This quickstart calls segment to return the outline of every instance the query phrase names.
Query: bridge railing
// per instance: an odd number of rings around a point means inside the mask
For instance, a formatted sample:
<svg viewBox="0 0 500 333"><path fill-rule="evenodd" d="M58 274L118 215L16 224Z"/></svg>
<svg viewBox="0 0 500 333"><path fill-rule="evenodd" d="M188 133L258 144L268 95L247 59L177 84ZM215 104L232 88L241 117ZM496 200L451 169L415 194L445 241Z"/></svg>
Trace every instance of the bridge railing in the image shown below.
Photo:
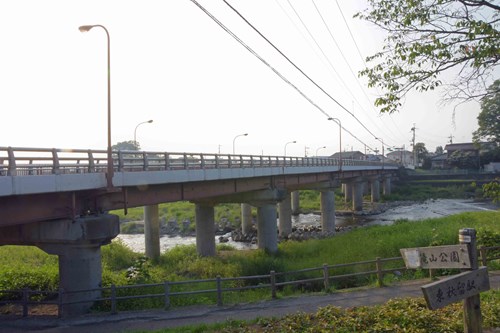
<svg viewBox="0 0 500 333"><path fill-rule="evenodd" d="M340 159L325 157L301 157L221 154L168 152L155 152L122 150L112 151L112 157L114 170L126 172L201 169L250 168L336 166L381 166L383 163L362 160ZM107 172L107 150L67 149L43 148L24 148L0 147L0 176L44 175Z"/></svg>

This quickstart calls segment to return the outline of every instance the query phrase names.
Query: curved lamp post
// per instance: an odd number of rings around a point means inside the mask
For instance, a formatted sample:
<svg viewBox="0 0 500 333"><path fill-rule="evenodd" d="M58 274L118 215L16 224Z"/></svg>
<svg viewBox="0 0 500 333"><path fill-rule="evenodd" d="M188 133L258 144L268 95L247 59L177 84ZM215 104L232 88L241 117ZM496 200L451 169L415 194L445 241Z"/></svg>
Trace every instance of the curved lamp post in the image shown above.
<svg viewBox="0 0 500 333"><path fill-rule="evenodd" d="M321 149L325 149L326 147L327 146L323 146L318 148L317 147L315 155L318 156L318 151Z"/></svg>
<svg viewBox="0 0 500 333"><path fill-rule="evenodd" d="M292 143L296 143L295 139L294 141L287 142L284 147L284 155L286 158L287 152L287 145Z"/></svg>
<svg viewBox="0 0 500 333"><path fill-rule="evenodd" d="M154 121L152 120L147 120L149 121L145 121L140 123L135 127L134 134L134 144L137 148L136 132L138 127L143 124L147 123L151 123Z"/></svg>
<svg viewBox="0 0 500 333"><path fill-rule="evenodd" d="M339 126L339 170L342 171L342 137L341 132L342 134L342 128L341 121L337 118L335 118L331 117L327 119L336 122Z"/></svg>
<svg viewBox="0 0 500 333"><path fill-rule="evenodd" d="M114 172L112 155L111 140L111 101L110 94L111 96L110 87L110 36L108 30L104 26L100 25L84 25L79 27L80 32L84 33L90 30L95 27L99 27L103 29L106 33L107 37L107 62L108 94L108 100L107 129L107 178L107 185L109 189L113 187L112 181Z"/></svg>
<svg viewBox="0 0 500 333"><path fill-rule="evenodd" d="M244 136L248 136L248 133L243 133L245 134L241 134L234 137L233 142L233 156L235 153L235 142L238 137Z"/></svg>

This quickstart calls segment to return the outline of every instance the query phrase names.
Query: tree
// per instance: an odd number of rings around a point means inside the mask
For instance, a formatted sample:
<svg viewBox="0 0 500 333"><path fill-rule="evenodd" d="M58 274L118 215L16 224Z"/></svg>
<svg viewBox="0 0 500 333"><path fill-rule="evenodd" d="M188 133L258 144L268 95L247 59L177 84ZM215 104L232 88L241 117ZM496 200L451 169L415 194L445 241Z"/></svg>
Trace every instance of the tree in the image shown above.
<svg viewBox="0 0 500 333"><path fill-rule="evenodd" d="M121 150L136 151L140 150L140 145L132 140L130 140L128 141L119 142L111 147L114 150Z"/></svg>
<svg viewBox="0 0 500 333"><path fill-rule="evenodd" d="M453 168L464 169L475 169L479 168L479 158L475 153L468 151L460 151L456 150L447 159L448 165Z"/></svg>
<svg viewBox="0 0 500 333"><path fill-rule="evenodd" d="M417 159L417 163L421 163L419 162L422 161L428 156L428 151L425 146L425 143L419 142L420 143L416 143L414 147L414 155L415 155Z"/></svg>
<svg viewBox="0 0 500 333"><path fill-rule="evenodd" d="M488 91L492 92L481 100L481 111L477 118L479 127L473 134L473 140L478 143L485 140L489 142L493 142L498 146L500 143L500 80L496 80L492 85L488 87Z"/></svg>
<svg viewBox="0 0 500 333"><path fill-rule="evenodd" d="M440 155L444 153L444 150L442 146L437 146L435 150L435 154Z"/></svg>
<svg viewBox="0 0 500 333"><path fill-rule="evenodd" d="M375 100L375 105L381 107L381 112L391 113L397 111L407 93L412 90L423 91L432 90L439 86L445 86L445 101L453 101L458 104L490 96L494 92L485 89L491 81L500 59L500 5L493 0L367 0L371 8L354 15L380 27L388 33L383 50L367 58L374 65L361 71L359 75L366 76L370 87L380 87L384 94ZM444 83L441 78L445 72L454 73L455 79Z"/></svg>

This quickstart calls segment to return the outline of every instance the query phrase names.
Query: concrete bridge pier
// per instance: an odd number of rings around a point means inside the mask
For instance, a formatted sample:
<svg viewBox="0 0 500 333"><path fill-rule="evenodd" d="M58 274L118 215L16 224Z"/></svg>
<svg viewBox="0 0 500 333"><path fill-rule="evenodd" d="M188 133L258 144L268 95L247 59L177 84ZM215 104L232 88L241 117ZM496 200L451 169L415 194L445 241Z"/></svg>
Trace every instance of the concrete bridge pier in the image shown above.
<svg viewBox="0 0 500 333"><path fill-rule="evenodd" d="M196 235L196 241L197 253L201 256L216 256L215 233L215 220L214 205L209 203L196 203L195 206Z"/></svg>
<svg viewBox="0 0 500 333"><path fill-rule="evenodd" d="M293 191L291 194L291 205L292 215L299 215L300 211L300 210L299 191Z"/></svg>
<svg viewBox="0 0 500 333"><path fill-rule="evenodd" d="M372 203L377 202L380 200L380 180L378 176L374 176L376 177L372 177L369 179L371 187L371 201Z"/></svg>
<svg viewBox="0 0 500 333"><path fill-rule="evenodd" d="M264 250L269 253L276 253L278 249L277 225L276 214L276 204L272 203L262 203L257 206L257 213L258 235L258 248Z"/></svg>
<svg viewBox="0 0 500 333"><path fill-rule="evenodd" d="M335 213L335 195L333 190L322 190L321 193L321 219L322 231L331 233L335 231L335 224L336 220Z"/></svg>
<svg viewBox="0 0 500 333"><path fill-rule="evenodd" d="M62 316L66 317L80 315L88 312L95 300L101 296L101 292L95 289L102 287L101 246L107 244L119 234L119 220L118 216L107 214L71 219L64 219L32 223L20 225L0 227L0 245L35 245L50 254L59 255L59 284L63 291L62 300Z"/></svg>
<svg viewBox="0 0 500 333"><path fill-rule="evenodd" d="M144 206L144 224L145 246L145 253L147 257L151 259L156 260L160 257L160 239L159 216L159 205L150 205L148 206Z"/></svg>
<svg viewBox="0 0 500 333"><path fill-rule="evenodd" d="M362 211L363 207L363 181L358 179L355 180L351 182L353 190L352 196L353 200L353 205L352 207L353 211Z"/></svg>
<svg viewBox="0 0 500 333"><path fill-rule="evenodd" d="M353 198L353 183L351 182L347 182L343 184L344 190L344 203L351 202Z"/></svg>
<svg viewBox="0 0 500 333"><path fill-rule="evenodd" d="M251 232L252 228L252 214L251 216L252 207L250 204L242 203L241 206L241 227L243 235L247 235Z"/></svg>
<svg viewBox="0 0 500 333"><path fill-rule="evenodd" d="M288 192L286 195L284 200L279 203L279 236L284 238L292 233L292 213L291 194Z"/></svg>
<svg viewBox="0 0 500 333"><path fill-rule="evenodd" d="M383 194L386 195L390 195L391 193L391 176L385 175L383 179Z"/></svg>

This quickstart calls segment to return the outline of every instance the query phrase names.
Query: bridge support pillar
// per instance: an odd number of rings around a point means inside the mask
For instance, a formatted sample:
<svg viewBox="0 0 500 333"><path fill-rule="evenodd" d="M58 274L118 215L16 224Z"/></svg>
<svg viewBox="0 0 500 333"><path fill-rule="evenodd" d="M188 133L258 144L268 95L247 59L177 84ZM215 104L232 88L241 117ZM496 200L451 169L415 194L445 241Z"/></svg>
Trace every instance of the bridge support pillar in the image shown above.
<svg viewBox="0 0 500 333"><path fill-rule="evenodd" d="M279 203L279 233L280 237L286 238L290 234L292 233L292 223L291 194L287 193L284 200Z"/></svg>
<svg viewBox="0 0 500 333"><path fill-rule="evenodd" d="M378 176L370 178L371 192L371 201L372 203L377 202L380 200L380 180Z"/></svg>
<svg viewBox="0 0 500 333"><path fill-rule="evenodd" d="M160 257L160 245L159 210L158 205L150 205L148 206L144 206L144 224L145 246L145 253L148 258L155 260Z"/></svg>
<svg viewBox="0 0 500 333"><path fill-rule="evenodd" d="M353 205L352 207L353 211L362 211L363 207L363 182L357 180L352 182L353 192L353 197L352 195L353 201Z"/></svg>
<svg viewBox="0 0 500 333"><path fill-rule="evenodd" d="M292 215L299 215L300 211L299 192L300 191L293 191L291 194L291 203Z"/></svg>
<svg viewBox="0 0 500 333"><path fill-rule="evenodd" d="M215 256L216 252L215 239L215 220L214 205L207 203L197 203L195 206L196 234L196 243L197 251L200 256Z"/></svg>
<svg viewBox="0 0 500 333"><path fill-rule="evenodd" d="M386 195L390 195L391 193L391 177L389 176L384 176L383 181L383 194Z"/></svg>
<svg viewBox="0 0 500 333"><path fill-rule="evenodd" d="M344 200L347 204L347 202L351 202L353 198L353 182L343 183L344 189Z"/></svg>
<svg viewBox="0 0 500 333"><path fill-rule="evenodd" d="M257 206L257 213L258 235L258 248L263 249L267 252L272 253L276 253L278 249L276 210L276 204L270 203L265 203Z"/></svg>
<svg viewBox="0 0 500 333"><path fill-rule="evenodd" d="M99 289L102 281L101 246L110 242L119 232L119 220L118 216L108 214L72 219L65 219L31 223L21 225L0 227L0 245L35 245L50 254L59 255L59 285L63 292L62 297L62 316L66 317L84 314L90 309L94 301L100 297L101 293Z"/></svg>
<svg viewBox="0 0 500 333"><path fill-rule="evenodd" d="M335 213L335 193L331 190L327 190L325 191L321 191L321 219L322 231L326 233L326 232L331 233L335 232L335 220L336 222Z"/></svg>
<svg viewBox="0 0 500 333"><path fill-rule="evenodd" d="M252 207L250 204L242 203L241 206L241 223L242 233L245 235L251 234L250 233L252 229L252 217L251 213Z"/></svg>

